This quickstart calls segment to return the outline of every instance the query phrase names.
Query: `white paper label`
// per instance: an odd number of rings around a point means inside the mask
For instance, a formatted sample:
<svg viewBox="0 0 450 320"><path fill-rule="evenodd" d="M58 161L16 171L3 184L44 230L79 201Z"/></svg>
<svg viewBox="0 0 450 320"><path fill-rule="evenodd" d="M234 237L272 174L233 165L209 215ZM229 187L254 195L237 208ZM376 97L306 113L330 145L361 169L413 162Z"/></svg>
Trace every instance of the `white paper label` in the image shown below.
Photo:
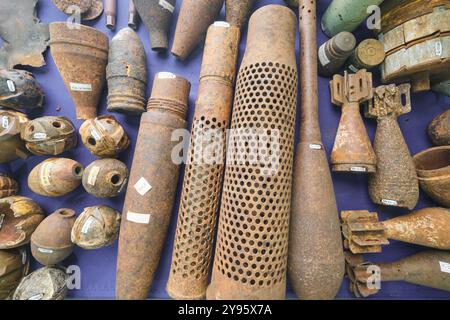
<svg viewBox="0 0 450 320"><path fill-rule="evenodd" d="M325 50L326 43L324 43L319 49L319 59L323 67L327 65L331 62L327 56Z"/></svg>
<svg viewBox="0 0 450 320"><path fill-rule="evenodd" d="M81 231L83 234L87 234L89 230L89 229L94 221L95 221L95 218L91 216L86 220L86 221L83 226Z"/></svg>
<svg viewBox="0 0 450 320"><path fill-rule="evenodd" d="M148 181L143 177L134 185L134 187L138 193L142 196L143 196L152 189L152 187Z"/></svg>
<svg viewBox="0 0 450 320"><path fill-rule="evenodd" d="M2 127L6 129L10 128L9 127L9 118L7 116L3 116L2 119Z"/></svg>
<svg viewBox="0 0 450 320"><path fill-rule="evenodd" d="M94 186L96 182L98 174L99 174L100 168L101 167L95 166L91 169L91 170L88 176L88 184Z"/></svg>
<svg viewBox="0 0 450 320"><path fill-rule="evenodd" d="M151 214L142 214L129 211L127 214L127 220L131 222L142 224L148 224L150 221Z"/></svg>
<svg viewBox="0 0 450 320"><path fill-rule="evenodd" d="M352 65L348 65L350 66L348 67L351 71L355 72L355 73L359 71L359 69Z"/></svg>
<svg viewBox="0 0 450 320"><path fill-rule="evenodd" d="M441 42L440 39L437 43L436 41L435 48L435 52L436 56L441 56L443 52L443 47Z"/></svg>
<svg viewBox="0 0 450 320"><path fill-rule="evenodd" d="M47 187L51 185L50 179L50 175L49 173L52 167L52 163L50 162L45 162L42 167L41 169L40 176L40 180L41 184L45 187Z"/></svg>
<svg viewBox="0 0 450 320"><path fill-rule="evenodd" d="M174 9L175 9L174 6L165 0L160 0L159 3L160 6L166 9L172 13L173 13Z"/></svg>
<svg viewBox="0 0 450 320"><path fill-rule="evenodd" d="M229 28L230 26L231 25L227 22L223 21L216 21L215 23L214 21L214 26L220 27L224 27Z"/></svg>
<svg viewBox="0 0 450 320"><path fill-rule="evenodd" d="M158 74L158 78L161 79L175 79L176 77L176 75L172 73L168 72L161 72L159 73Z"/></svg>
<svg viewBox="0 0 450 320"><path fill-rule="evenodd" d="M47 137L46 133L38 133L40 132L36 133L33 135L34 139L45 139Z"/></svg>
<svg viewBox="0 0 450 320"><path fill-rule="evenodd" d="M28 298L28 300L42 300L42 299L44 296L44 294L42 293L38 294L37 294Z"/></svg>
<svg viewBox="0 0 450 320"><path fill-rule="evenodd" d="M38 248L38 251L44 253L53 253L53 250L44 248Z"/></svg>
<svg viewBox="0 0 450 320"><path fill-rule="evenodd" d="M368 170L364 167L351 167L350 170L354 172L365 172Z"/></svg>
<svg viewBox="0 0 450 320"><path fill-rule="evenodd" d="M386 205L393 206L399 205L398 204L398 202L394 200L382 199L381 202Z"/></svg>
<svg viewBox="0 0 450 320"><path fill-rule="evenodd" d="M22 264L25 265L27 261L27 254L26 250L21 249L23 250L21 251L22 259Z"/></svg>
<svg viewBox="0 0 450 320"><path fill-rule="evenodd" d="M309 145L310 149L319 150L323 149L321 148L323 147L319 144L311 144Z"/></svg>
<svg viewBox="0 0 450 320"><path fill-rule="evenodd" d="M446 273L450 273L450 263L439 261L441 271Z"/></svg>
<svg viewBox="0 0 450 320"><path fill-rule="evenodd" d="M16 90L15 83L11 80L7 80L7 85L9 90L14 93Z"/></svg>
<svg viewBox="0 0 450 320"><path fill-rule="evenodd" d="M90 84L76 83L72 83L71 81L70 86L70 87L72 91L87 92L91 92L92 90L92 85Z"/></svg>

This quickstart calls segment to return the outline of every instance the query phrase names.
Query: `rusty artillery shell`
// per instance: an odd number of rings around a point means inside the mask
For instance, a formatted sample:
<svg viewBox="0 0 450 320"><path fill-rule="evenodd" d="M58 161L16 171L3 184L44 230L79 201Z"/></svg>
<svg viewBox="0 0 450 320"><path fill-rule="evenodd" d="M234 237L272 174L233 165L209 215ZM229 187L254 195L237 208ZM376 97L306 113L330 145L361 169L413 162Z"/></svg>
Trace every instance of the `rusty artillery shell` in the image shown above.
<svg viewBox="0 0 450 320"><path fill-rule="evenodd" d="M70 209L59 209L44 219L31 236L31 251L34 258L40 263L48 266L57 264L67 258L72 253L74 246L71 240L71 231L76 219L76 216L74 211Z"/></svg>
<svg viewBox="0 0 450 320"><path fill-rule="evenodd" d="M344 247L354 253L378 253L382 251L381 245L388 245L390 239L443 250L450 250L450 210L443 208L427 208L388 220L379 222L377 212L370 212L366 210L358 211L344 211L341 213L342 225L342 230L344 238Z"/></svg>
<svg viewBox="0 0 450 320"><path fill-rule="evenodd" d="M173 45L171 51L178 59L185 60L203 39L207 31L208 27L212 24L222 8L224 0L183 0L181 6L176 27Z"/></svg>
<svg viewBox="0 0 450 320"><path fill-rule="evenodd" d="M130 114L140 114L146 111L146 97L147 75L146 56L143 44L137 34L130 28L123 28L112 40L109 53L109 59L107 68L108 92L108 111Z"/></svg>
<svg viewBox="0 0 450 320"><path fill-rule="evenodd" d="M139 15L136 9L134 2L134 0L129 0L129 9L128 22L128 26L134 30L136 30L138 29L139 19Z"/></svg>
<svg viewBox="0 0 450 320"><path fill-rule="evenodd" d="M331 157L331 162L333 171L342 172L375 172L376 168L376 157L360 113L360 104L373 98L372 79L372 74L363 69L354 74L349 74L345 72L344 76L335 75L330 83L332 103L342 107L342 113Z"/></svg>
<svg viewBox="0 0 450 320"><path fill-rule="evenodd" d="M353 52L355 48L356 44L356 39L353 34L349 32L344 31L339 33L319 47L318 54L318 63L319 67L318 71L320 75L324 77L328 77L338 73L339 69L344 65L347 59Z"/></svg>
<svg viewBox="0 0 450 320"><path fill-rule="evenodd" d="M19 184L13 179L7 175L3 173L0 173L0 198L3 198L11 196L16 195L19 190Z"/></svg>
<svg viewBox="0 0 450 320"><path fill-rule="evenodd" d="M39 205L34 201L28 198L20 196L12 196L6 198L0 199L0 250L7 249L16 248L28 243L32 234L44 218L43 212Z"/></svg>
<svg viewBox="0 0 450 320"><path fill-rule="evenodd" d="M44 93L34 76L29 72L22 70L8 70L0 69L0 106L15 109L28 109L39 108L43 106L44 98Z"/></svg>
<svg viewBox="0 0 450 320"><path fill-rule="evenodd" d="M127 149L130 144L130 140L124 129L114 116L108 115L104 115L93 119L86 120L80 128L80 133L83 143L91 153L100 158L118 158L119 153Z"/></svg>
<svg viewBox="0 0 450 320"><path fill-rule="evenodd" d="M92 162L84 171L82 181L84 189L89 193L100 198L109 198L118 196L126 186L128 181L129 171L126 165L122 162L116 159L101 159Z"/></svg>
<svg viewBox="0 0 450 320"><path fill-rule="evenodd" d="M57 8L61 11L68 15L74 14L73 10L75 6L78 9L81 14L85 13L91 8L93 0L52 0L52 1Z"/></svg>
<svg viewBox="0 0 450 320"><path fill-rule="evenodd" d="M432 250L428 250L405 258L398 261L387 263L376 263L364 262L363 257L359 255L346 254L347 272L350 282L350 291L357 297L366 297L378 293L380 288L376 282L380 281L384 282L391 281L401 281L447 291L450 291L450 273L447 271L450 266L450 252L446 251Z"/></svg>
<svg viewBox="0 0 450 320"><path fill-rule="evenodd" d="M247 47L238 77L233 116L231 126L230 146L225 174L217 242L212 279L207 291L207 299L281 299L285 297L290 204L291 198L292 169L297 96L297 73L294 44L295 34L295 14L285 6L269 5L256 11L250 18ZM265 142L258 148L250 148L258 138Z"/></svg>
<svg viewBox="0 0 450 320"><path fill-rule="evenodd" d="M81 183L84 168L81 164L71 159L63 158L51 158L42 162L31 171L28 178L28 186L33 192L43 196L56 197L65 195L76 189Z"/></svg>
<svg viewBox="0 0 450 320"><path fill-rule="evenodd" d="M226 0L226 19L231 25L236 26L240 29L246 23L251 10L256 0Z"/></svg>
<svg viewBox="0 0 450 320"><path fill-rule="evenodd" d="M117 0L105 0L104 8L106 19L106 27L111 30L115 30L116 26L117 6Z"/></svg>
<svg viewBox="0 0 450 320"><path fill-rule="evenodd" d="M96 29L81 25L69 27L70 25L64 22L54 22L49 24L50 34L50 47L52 56L64 82L74 102L78 119L85 119L94 118L97 113L97 106L101 97L103 86L105 81L106 67L108 59L109 40L106 35Z"/></svg>
<svg viewBox="0 0 450 320"><path fill-rule="evenodd" d="M301 70L302 102L301 100L302 112L300 138L295 161L290 228L288 270L289 277L296 293L300 299L333 299L337 293L343 280L345 266L342 245L342 240L337 207L333 184L325 150L321 138L318 115L317 41L316 12L316 1L300 0Z"/></svg>
<svg viewBox="0 0 450 320"><path fill-rule="evenodd" d="M176 3L176 0L134 0L134 4L138 12L141 19L146 26L150 34L152 50L159 51L165 51L168 47L168 36L171 26L172 18Z"/></svg>
<svg viewBox="0 0 450 320"><path fill-rule="evenodd" d="M443 145L450 145L450 110L447 110L438 116L432 121L428 127L428 134L434 145L438 146Z"/></svg>
<svg viewBox="0 0 450 320"><path fill-rule="evenodd" d="M425 150L415 155L413 159L415 164L420 185L423 191L424 191L435 201L439 204L444 206L450 208L450 146L443 146L439 147L436 147Z"/></svg>
<svg viewBox="0 0 450 320"><path fill-rule="evenodd" d="M153 87L153 91L148 106L148 112L142 115L140 128L123 211L123 217L119 239L119 245L116 286L116 298L121 299L146 299L157 268L169 225L176 192L176 188L179 174L179 162L172 158L172 151L178 145L178 141L172 141L172 135L175 130L185 129L187 125L186 119L188 107L187 107L190 88L190 83L185 79L170 73L164 72L156 75Z"/></svg>
<svg viewBox="0 0 450 320"><path fill-rule="evenodd" d="M370 101L365 113L367 117L377 119L377 127L374 144L375 153L377 158L377 168L375 173L370 174L369 179L369 193L373 202L380 205L402 207L412 210L416 206L419 196L419 186L415 168L412 158L397 121L397 116L411 112L410 89L410 84L405 84L397 86L393 84L386 86L381 86L374 89L374 99ZM404 96L405 105L402 104L402 96Z"/></svg>
<svg viewBox="0 0 450 320"><path fill-rule="evenodd" d="M208 30L200 77L199 90L193 124L191 131L192 135L188 153L188 163L186 167L180 206L176 236L173 249L171 271L166 290L173 299L200 299L205 297L211 261L216 222L216 213L218 208L223 178L226 149L226 131L229 126L240 34L239 28L224 22L216 22Z"/></svg>
<svg viewBox="0 0 450 320"><path fill-rule="evenodd" d="M20 112L12 110L0 109L0 163L5 163L19 158L26 159L29 154L24 142L20 136L21 129L28 121L28 117L24 114Z"/></svg>
<svg viewBox="0 0 450 320"><path fill-rule="evenodd" d="M19 284L23 277L27 275L29 268L29 257L25 248L21 247L23 248L18 249L6 250L0 250L0 300L4 300L9 299L12 294L15 290Z"/></svg>
<svg viewBox="0 0 450 320"><path fill-rule="evenodd" d="M375 39L366 39L359 44L353 52L349 58L346 65L347 70L352 72L356 72L362 69L371 69L379 65L383 62L385 58L385 54L383 44L379 41Z"/></svg>
<svg viewBox="0 0 450 320"><path fill-rule="evenodd" d="M95 206L86 208L84 210L76 220L71 232L71 241L78 246L88 250L101 248L112 244L118 237L120 225L121 217L120 213L113 209L107 206Z"/></svg>
<svg viewBox="0 0 450 320"><path fill-rule="evenodd" d="M67 117L45 116L30 121L23 126L21 130L21 137L26 143L27 150L36 155L58 155L76 147L78 140L76 130L72 122Z"/></svg>

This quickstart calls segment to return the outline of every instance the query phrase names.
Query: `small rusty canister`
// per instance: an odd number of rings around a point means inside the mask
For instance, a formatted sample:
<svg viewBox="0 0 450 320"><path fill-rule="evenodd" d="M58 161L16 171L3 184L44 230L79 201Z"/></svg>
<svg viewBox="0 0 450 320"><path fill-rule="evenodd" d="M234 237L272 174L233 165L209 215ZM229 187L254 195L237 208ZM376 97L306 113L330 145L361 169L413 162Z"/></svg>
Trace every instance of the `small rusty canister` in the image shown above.
<svg viewBox="0 0 450 320"><path fill-rule="evenodd" d="M116 26L117 6L117 0L105 0L104 8L106 19L106 27L111 30L115 30Z"/></svg>
<svg viewBox="0 0 450 320"><path fill-rule="evenodd" d="M344 31L339 33L331 39L326 42L319 47L318 54L318 59L319 73L321 76L328 77L338 73L339 69L343 66L347 59L353 52L355 48L356 44L356 39L353 34L349 32Z"/></svg>
<svg viewBox="0 0 450 320"><path fill-rule="evenodd" d="M134 30L136 30L138 29L139 21L139 15L135 6L134 1L135 0L129 0L129 7L128 22L128 26Z"/></svg>
<svg viewBox="0 0 450 320"><path fill-rule="evenodd" d="M142 115L141 123L123 211L123 216L120 233L116 285L116 298L121 299L146 299L158 265L171 217L179 174L179 166L182 162L179 153L180 142L172 136L181 137L187 126L186 118L188 109L188 100L190 89L190 83L185 79L171 73L164 72L156 74L152 94L148 104L148 111Z"/></svg>
<svg viewBox="0 0 450 320"><path fill-rule="evenodd" d="M385 58L384 48L381 42L375 39L366 39L359 44L353 52L349 58L346 64L346 68L351 72L356 72L362 69L371 69L381 64Z"/></svg>
<svg viewBox="0 0 450 320"><path fill-rule="evenodd" d="M26 250L23 246L22 248L18 249L6 250L0 250L0 300L5 300L10 298L19 284L23 277L27 275L29 268L29 262L30 260Z"/></svg>
<svg viewBox="0 0 450 320"><path fill-rule="evenodd" d="M428 127L428 134L434 145L438 146L445 145L450 145L450 109L439 115L432 121Z"/></svg>
<svg viewBox="0 0 450 320"><path fill-rule="evenodd" d="M17 111L4 109L0 109L0 163L4 163L18 159L18 158L25 159L30 155L25 145L25 143L20 136L21 129L28 121L28 117L24 114Z"/></svg>
<svg viewBox="0 0 450 320"><path fill-rule="evenodd" d="M3 198L11 196L16 195L19 190L19 185L14 179L7 175L3 173L0 173L0 198Z"/></svg>
<svg viewBox="0 0 450 320"><path fill-rule="evenodd" d="M0 106L15 109L26 109L39 108L43 106L44 98L44 93L34 76L29 72L22 70L10 70L0 69Z"/></svg>
<svg viewBox="0 0 450 320"><path fill-rule="evenodd" d="M131 28L128 27L121 30L112 40L109 51L109 59L107 69L108 91L108 111L129 114L140 114L146 111L146 92L147 80L146 57L144 47L139 37Z"/></svg>
<svg viewBox="0 0 450 320"><path fill-rule="evenodd" d="M251 10L256 0L225 0L226 8L226 20L232 25L241 28L246 23Z"/></svg>
<svg viewBox="0 0 450 320"><path fill-rule="evenodd" d="M122 162L116 159L101 159L93 162L84 170L82 181L85 190L96 197L103 198L109 198L118 196L123 191L126 186L128 181L129 171L126 165Z"/></svg>
<svg viewBox="0 0 450 320"><path fill-rule="evenodd" d="M226 138L229 125L233 96L233 92L240 35L239 28L224 22L216 22L208 30L200 77L199 90L191 133L191 137L179 212L177 230L173 250L171 270L166 290L173 299L200 299L205 297L211 261L216 222L216 218L222 185L226 152Z"/></svg>

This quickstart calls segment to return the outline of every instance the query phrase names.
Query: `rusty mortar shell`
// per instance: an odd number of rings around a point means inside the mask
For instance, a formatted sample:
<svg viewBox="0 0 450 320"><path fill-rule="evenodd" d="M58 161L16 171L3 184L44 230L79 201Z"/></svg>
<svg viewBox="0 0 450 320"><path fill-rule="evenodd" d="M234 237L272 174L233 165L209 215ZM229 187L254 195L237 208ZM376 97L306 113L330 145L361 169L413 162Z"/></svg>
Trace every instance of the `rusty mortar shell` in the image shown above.
<svg viewBox="0 0 450 320"><path fill-rule="evenodd" d="M67 285L67 279L68 277L65 270L59 267L43 267L31 273L23 278L12 296L12 300L64 300L68 290Z"/></svg>
<svg viewBox="0 0 450 320"><path fill-rule="evenodd" d="M398 261L385 263L376 263L364 262L362 255L354 255L346 252L347 272L350 282L350 291L357 297L364 298L379 293L380 285L377 289L376 281L386 282L391 281L401 281L447 291L450 291L450 274L448 271L450 267L450 252L446 251L432 250L428 250L407 257Z"/></svg>
<svg viewBox="0 0 450 320"><path fill-rule="evenodd" d="M360 104L361 104L373 98L372 78L372 74L363 69L354 74L349 74L345 71L344 76L339 75L335 75L330 83L331 93L331 99L333 104L342 108L342 113L331 157L332 170L338 172L347 172L362 173L375 172L376 168L376 157L363 121L360 112Z"/></svg>
<svg viewBox="0 0 450 320"><path fill-rule="evenodd" d="M226 20L233 26L235 26L241 29L247 22L251 10L256 0L225 0L226 8Z"/></svg>
<svg viewBox="0 0 450 320"><path fill-rule="evenodd" d="M439 204L444 206L450 209L450 146L439 146L441 147L436 147L425 150L415 155L413 159L416 169L421 189L427 193L431 198Z"/></svg>
<svg viewBox="0 0 450 320"><path fill-rule="evenodd" d="M138 12L141 19L147 28L150 34L150 39L152 50L157 51L164 51L168 49L168 36L171 28L172 18L176 3L176 0L134 0L134 4Z"/></svg>
<svg viewBox="0 0 450 320"><path fill-rule="evenodd" d="M129 7L128 22L128 26L134 30L137 30L139 25L139 15L136 9L134 2L134 0L129 0Z"/></svg>
<svg viewBox="0 0 450 320"><path fill-rule="evenodd" d="M146 56L143 44L137 34L132 29L128 27L121 30L112 40L109 52L109 59L107 68L108 94L108 111L129 114L140 114L146 111L146 97L147 75L147 69Z"/></svg>
<svg viewBox="0 0 450 320"><path fill-rule="evenodd" d="M52 1L57 8L61 11L67 15L70 15L74 13L74 9L76 8L80 12L78 13L82 14L86 13L91 7L93 2L93 0L52 0Z"/></svg>
<svg viewBox="0 0 450 320"><path fill-rule="evenodd" d="M81 25L71 27L65 22L54 22L49 24L50 36L50 45L51 53L55 63L76 107L77 119L87 119L94 118L97 113L97 107L101 97L106 75L106 67L108 59L109 41L108 37L103 33L93 28Z"/></svg>
<svg viewBox="0 0 450 320"><path fill-rule="evenodd" d="M41 87L34 76L30 72L22 70L10 70L0 69L0 106L15 109L26 109L41 108L43 105L45 95Z"/></svg>
<svg viewBox="0 0 450 320"><path fill-rule="evenodd" d="M0 163L4 163L19 159L17 158L25 159L29 156L29 152L25 146L25 142L21 139L20 134L21 128L29 121L26 115L17 111L4 109L0 109Z"/></svg>
<svg viewBox="0 0 450 320"><path fill-rule="evenodd" d="M362 253L378 253L382 251L382 245L388 245L390 239L442 250L450 250L450 210L443 208L426 208L388 220L383 221L379 221L377 213L364 210L341 211L342 232L344 237L344 247L355 254Z"/></svg>
<svg viewBox="0 0 450 320"><path fill-rule="evenodd" d="M199 43L203 40L208 28L214 21L218 15L223 5L224 0L183 0L181 6L179 14L171 52L180 60L184 60L189 56Z"/></svg>
<svg viewBox="0 0 450 320"><path fill-rule="evenodd" d="M342 245L342 240L335 194L327 157L321 138L318 113L317 41L316 12L316 1L305 1L301 0L300 5L301 72L302 99L301 104L302 114L300 128L300 141L297 147L297 153L294 166L292 204L290 227L288 270L288 275L295 291L300 299L334 299L341 285L343 279L345 266Z"/></svg>
<svg viewBox="0 0 450 320"><path fill-rule="evenodd" d="M80 128L80 134L84 145L92 154L100 158L117 158L120 153L128 148L130 144L130 140L122 125L111 115L105 115L92 119L86 120Z"/></svg>
<svg viewBox="0 0 450 320"><path fill-rule="evenodd" d="M439 146L450 145L450 109L439 115L432 121L428 127L428 134L434 145Z"/></svg>
<svg viewBox="0 0 450 320"><path fill-rule="evenodd" d="M0 300L4 300L9 299L14 292L17 287L22 279L26 276L29 270L29 262L30 260L26 250L24 247L18 249L4 250L0 250Z"/></svg>
<svg viewBox="0 0 450 320"><path fill-rule="evenodd" d="M70 209L59 209L44 219L35 230L31 237L31 253L36 260L43 265L49 266L58 264L67 258L73 252L74 245L71 241L71 231L76 219L76 216L74 211Z"/></svg>
<svg viewBox="0 0 450 320"><path fill-rule="evenodd" d="M338 73L339 69L343 66L348 58L353 52L355 48L356 44L356 39L354 35L349 32L344 31L339 33L329 40L320 46L318 52L318 74L324 77L328 77Z"/></svg>
<svg viewBox="0 0 450 320"><path fill-rule="evenodd" d="M208 30L203 58L198 95L191 133L192 137L190 142L180 207L176 235L173 249L171 270L166 290L173 299L201 299L205 297L211 263L217 213L222 186L226 153L226 139L233 99L234 85L240 33L239 28L224 22L215 22Z"/></svg>
<svg viewBox="0 0 450 320"><path fill-rule="evenodd" d="M377 119L377 126L374 144L374 148L377 159L377 167L376 172L369 175L369 193L373 202L380 205L400 207L407 208L411 210L416 206L419 196L419 184L414 164L407 145L405 141L399 125L397 121L397 116L411 112L410 88L410 84L404 84L397 86L393 84L389 85L377 87L374 91L374 98L369 102L365 112L366 117ZM405 104L401 101L403 95Z"/></svg>
<svg viewBox="0 0 450 320"><path fill-rule="evenodd" d="M146 299L154 277L165 241L175 199L179 170L180 161L175 162L172 153L180 142L172 140L173 131L186 129L187 125L186 121L190 88L190 83L185 79L171 73L164 72L156 74L153 86L152 95L148 104L148 111L142 115L133 163L126 195L120 232L116 284L116 299Z"/></svg>
<svg viewBox="0 0 450 320"><path fill-rule="evenodd" d="M71 232L71 241L78 246L88 250L97 249L108 246L115 242L117 240L120 228L121 214L112 208L107 206L94 206L83 209L84 210L76 220Z"/></svg>
<svg viewBox="0 0 450 320"><path fill-rule="evenodd" d="M58 155L64 152L75 148L78 142L77 132L72 122L67 117L45 116L27 122L21 129L21 137L26 143L26 147L32 154L39 155Z"/></svg>
<svg viewBox="0 0 450 320"><path fill-rule="evenodd" d="M382 43L375 39L367 39L363 41L356 47L347 61L346 65L346 69L351 72L356 72L362 69L366 69L368 70L374 68L379 65L384 61L385 57L384 47Z"/></svg>
<svg viewBox="0 0 450 320"><path fill-rule="evenodd" d="M117 6L117 0L105 0L104 5L104 10L106 18L106 27L111 30L115 30L116 26Z"/></svg>
<svg viewBox="0 0 450 320"><path fill-rule="evenodd" d="M116 159L101 159L92 162L84 171L82 181L84 189L93 196L100 198L110 198L118 196L125 188L128 181L129 171L126 165L122 162Z"/></svg>
<svg viewBox="0 0 450 320"><path fill-rule="evenodd" d="M28 187L35 193L44 196L53 197L57 197L65 195L75 190L81 183L84 167L79 163L71 159L63 158L52 158L45 160L32 169L28 178Z"/></svg>
<svg viewBox="0 0 450 320"><path fill-rule="evenodd" d="M207 298L211 300L222 299L262 300L277 299L284 299L286 287L286 274L293 157L297 94L297 72L294 43L296 24L295 14L288 7L277 5L267 5L256 11L250 18L246 52L238 75L226 168L225 173L214 265L211 283L207 290ZM246 148L246 143L254 145L256 137L263 140L265 145L258 148Z"/></svg>
<svg viewBox="0 0 450 320"><path fill-rule="evenodd" d="M3 198L16 195L18 193L19 189L19 185L14 179L7 175L3 173L0 173L0 199Z"/></svg>

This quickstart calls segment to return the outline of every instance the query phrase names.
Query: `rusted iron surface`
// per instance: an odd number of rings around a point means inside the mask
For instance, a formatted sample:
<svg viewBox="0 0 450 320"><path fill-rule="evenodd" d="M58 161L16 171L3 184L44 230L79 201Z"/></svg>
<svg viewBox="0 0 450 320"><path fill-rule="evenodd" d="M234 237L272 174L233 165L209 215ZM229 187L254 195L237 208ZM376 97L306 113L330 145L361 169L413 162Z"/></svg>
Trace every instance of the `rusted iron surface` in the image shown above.
<svg viewBox="0 0 450 320"><path fill-rule="evenodd" d="M226 20L232 25L241 28L245 25L250 14L250 12L256 0L225 0L226 8Z"/></svg>
<svg viewBox="0 0 450 320"><path fill-rule="evenodd" d="M17 111L4 109L0 109L0 163L5 163L19 158L26 159L29 155L28 151L25 146L25 142L21 139L20 134L21 129L28 121L28 117L24 114Z"/></svg>
<svg viewBox="0 0 450 320"><path fill-rule="evenodd" d="M379 41L375 39L366 39L359 44L355 49L349 58L346 64L346 68L351 72L356 72L362 69L370 69L374 68L379 65L384 61L385 57L385 53L383 48L383 44Z"/></svg>
<svg viewBox="0 0 450 320"><path fill-rule="evenodd" d="M15 109L28 109L39 108L43 106L44 98L44 93L34 76L29 72L22 70L10 70L0 69L0 106Z"/></svg>
<svg viewBox="0 0 450 320"><path fill-rule="evenodd" d="M397 121L397 116L411 112L410 89L410 84L404 84L397 86L393 84L386 86L381 86L374 89L374 99L370 101L365 113L367 117L377 119L377 127L374 144L374 147L377 159L377 167L375 173L370 174L369 179L369 193L371 198L374 203L387 206L403 207L411 210L416 206L419 196L419 190L418 181L414 164L407 145ZM404 105L401 97L404 97Z"/></svg>
<svg viewBox="0 0 450 320"><path fill-rule="evenodd" d="M439 147L436 147L425 150L415 155L413 159L415 164L421 188L434 200L439 204L444 206L450 208L450 146L443 146Z"/></svg>
<svg viewBox="0 0 450 320"><path fill-rule="evenodd" d="M175 240L173 248L171 271L166 290L173 299L201 299L205 297L211 263L216 223L216 217L221 193L226 155L226 136L229 125L233 96L233 92L240 35L239 28L224 22L217 22L208 29L200 76L199 90L193 122L182 194Z"/></svg>
<svg viewBox="0 0 450 320"><path fill-rule="evenodd" d="M126 165L122 162L116 159L101 159L92 162L84 171L82 181L84 189L89 193L100 198L109 198L118 196L123 191L126 186L128 181L129 171Z"/></svg>
<svg viewBox="0 0 450 320"><path fill-rule="evenodd" d="M52 1L57 8L61 11L68 15L70 15L74 13L74 8L77 8L81 14L83 14L87 12L91 7L93 2L93 0L52 0Z"/></svg>
<svg viewBox="0 0 450 320"><path fill-rule="evenodd" d="M25 65L35 67L40 67L46 64L42 53L47 49L49 37L48 25L41 23L37 16L36 6L39 0L16 0L12 1L4 0L0 2L0 37L4 40L4 44L0 49L0 69L11 69L18 65Z"/></svg>
<svg viewBox="0 0 450 320"><path fill-rule="evenodd" d="M438 116L432 121L428 127L428 134L434 145L438 146L443 145L450 145L450 110L447 110Z"/></svg>
<svg viewBox="0 0 450 320"><path fill-rule="evenodd" d="M51 197L56 197L68 194L77 188L81 183L84 168L81 164L71 159L63 158L51 158L42 162L31 171L28 178L28 185L31 190L39 195Z"/></svg>
<svg viewBox="0 0 450 320"><path fill-rule="evenodd" d="M86 250L98 249L113 244L118 237L120 225L121 217L120 213L108 206L94 206L83 209L85 210L80 214L75 222L71 232L71 241L78 246Z"/></svg>
<svg viewBox="0 0 450 320"><path fill-rule="evenodd" d="M349 74L345 72L344 76L335 75L330 83L331 93L331 99L333 104L342 107L342 113L331 157L331 162L333 171L344 172L354 172L358 173L375 172L376 168L376 157L360 113L360 104L361 104L373 98L372 78L372 74L363 69L354 74Z"/></svg>
<svg viewBox="0 0 450 320"><path fill-rule="evenodd" d="M134 0L129 0L129 7L128 22L128 26L134 30L137 30L139 25L139 15L136 9L134 2Z"/></svg>
<svg viewBox="0 0 450 320"><path fill-rule="evenodd" d="M29 257L25 248L21 248L22 249L2 250L0 252L0 300L9 299L19 284L23 277L27 275L29 268Z"/></svg>
<svg viewBox="0 0 450 320"><path fill-rule="evenodd" d="M328 77L338 73L339 69L343 66L347 59L353 52L355 48L356 44L356 39L354 35L349 32L344 31L339 33L319 47L318 53L319 73L321 76Z"/></svg>
<svg viewBox="0 0 450 320"><path fill-rule="evenodd" d="M318 114L318 99L317 54L316 1L301 0L300 4L301 80L302 93L301 107L300 142L297 148L297 154L295 159L290 227L288 273L295 292L302 299L333 299L339 290L344 274L344 260L340 227L335 195L327 158L321 138Z"/></svg>
<svg viewBox="0 0 450 320"><path fill-rule="evenodd" d="M142 115L141 123L123 211L123 217L120 234L116 283L116 298L121 299L143 299L147 298L165 241L176 193L179 171L179 163L175 163L171 153L180 142L171 140L174 130L186 128L187 124L186 120L190 83L185 79L170 73L164 72L156 75L153 87L152 95L148 104L148 111Z"/></svg>
<svg viewBox="0 0 450 320"><path fill-rule="evenodd" d="M3 173L0 173L0 198L3 198L11 196L16 195L19 190L19 185L14 179Z"/></svg>
<svg viewBox="0 0 450 320"><path fill-rule="evenodd" d="M109 40L107 36L98 30L85 26L79 25L75 27L62 22L54 22L50 24L50 45L52 56L64 82L74 102L78 119L87 119L94 118L97 113L97 108L105 81L106 69L108 58Z"/></svg>
<svg viewBox="0 0 450 320"><path fill-rule="evenodd" d="M81 19L84 20L93 20L98 18L102 13L104 8L103 5L103 0L92 0L92 4L89 10L83 14L81 15Z"/></svg>
<svg viewBox="0 0 450 320"><path fill-rule="evenodd" d="M147 75L146 56L143 44L137 34L130 28L123 28L113 39L110 46L108 65L107 67L108 93L108 111L132 114L140 114L146 111L146 97Z"/></svg>
<svg viewBox="0 0 450 320"><path fill-rule="evenodd" d="M224 0L183 0L181 6L179 14L171 52L180 60L185 60L192 52L195 48L203 39L209 26L213 23L223 6Z"/></svg>
<svg viewBox="0 0 450 320"><path fill-rule="evenodd" d="M13 196L1 199L0 200L0 250L7 249L16 248L28 243L32 234L44 218L44 213L38 204L34 201L28 198L20 196Z"/></svg>
<svg viewBox="0 0 450 320"><path fill-rule="evenodd" d="M107 28L111 30L115 30L116 26L117 6L117 0L105 0L104 4L105 8L104 8L106 19L106 24Z"/></svg>

